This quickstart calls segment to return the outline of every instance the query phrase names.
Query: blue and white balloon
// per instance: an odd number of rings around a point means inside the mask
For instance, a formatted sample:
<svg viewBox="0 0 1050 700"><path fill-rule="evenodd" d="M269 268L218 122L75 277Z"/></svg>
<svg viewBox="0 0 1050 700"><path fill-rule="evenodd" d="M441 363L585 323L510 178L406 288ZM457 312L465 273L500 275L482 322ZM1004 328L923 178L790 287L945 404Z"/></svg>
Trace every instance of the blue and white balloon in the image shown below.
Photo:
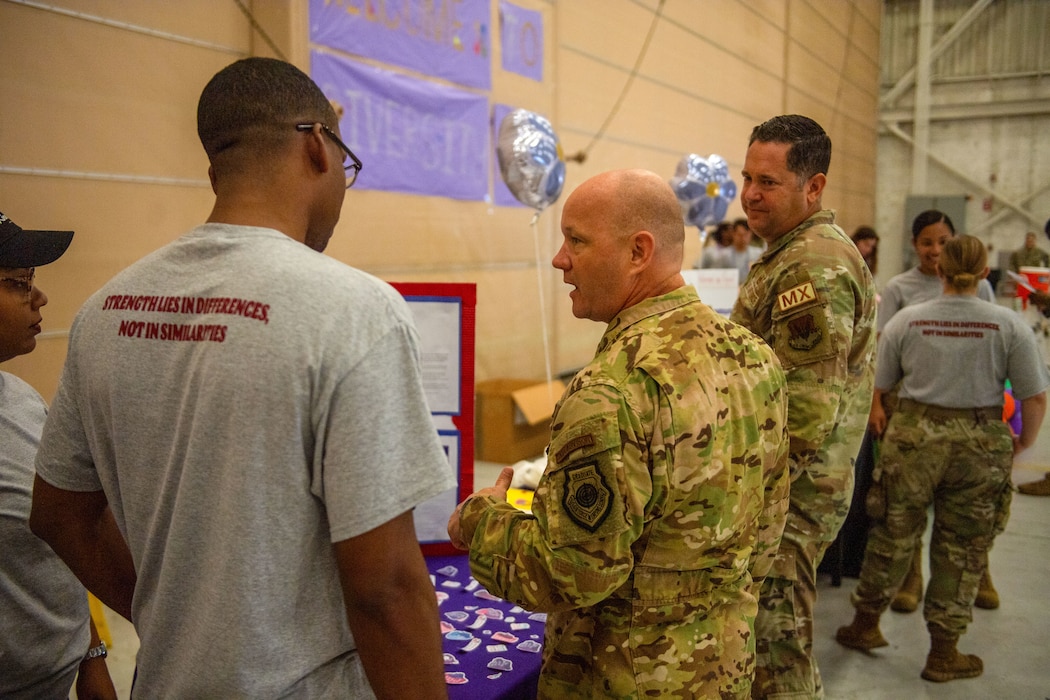
<svg viewBox="0 0 1050 700"><path fill-rule="evenodd" d="M685 224L701 227L720 222L725 218L729 205L737 195L737 186L729 177L728 165L724 158L713 153L706 159L694 154L688 154L681 159L676 167L675 175L671 178L670 183L678 199Z"/></svg>
<svg viewBox="0 0 1050 700"><path fill-rule="evenodd" d="M522 203L541 211L558 199L564 186L565 174L565 159L560 143L549 121L540 115L524 109L516 109L507 114L501 122L498 135L497 152L501 175L510 192Z"/></svg>

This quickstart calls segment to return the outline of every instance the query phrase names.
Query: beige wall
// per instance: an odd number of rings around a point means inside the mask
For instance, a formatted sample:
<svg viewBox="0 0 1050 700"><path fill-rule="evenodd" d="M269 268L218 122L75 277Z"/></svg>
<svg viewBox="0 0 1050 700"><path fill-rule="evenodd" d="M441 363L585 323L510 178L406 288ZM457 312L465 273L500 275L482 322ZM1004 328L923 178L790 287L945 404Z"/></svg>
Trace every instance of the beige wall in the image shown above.
<svg viewBox="0 0 1050 700"><path fill-rule="evenodd" d="M588 360L602 327L572 318L565 289L549 262L559 243L560 200L585 178L612 167L645 167L669 177L685 153L724 156L737 183L750 128L774 114L804 112L824 125L835 145L824 205L836 209L846 231L873 220L880 4L878 0L666 0L646 55L621 106L583 164L568 162L565 192L531 227L532 210L359 190L350 191L328 254L389 280L475 282L478 287L476 379L502 377L543 378L548 355L554 373L572 370ZM211 209L207 164L195 135L195 106L201 88L218 69L244 55L273 55L234 3L205 0L43 0L44 9L12 0L0 0L0 41L7 57L0 64L0 209L25 227L73 228L78 232L68 254L37 274L51 301L45 309L45 332L34 354L5 363L4 368L25 378L51 399L64 356L67 330L81 303L114 273L203 220ZM493 47L493 84L489 102L522 106L551 118L567 155L586 149L620 97L653 20L658 0L515 0L517 4L542 12L545 25L545 79L540 83L501 71L498 40ZM281 50L302 68L309 66L305 0L256 0L245 3ZM689 227L686 265L700 253L696 228ZM498 27L497 1L492 2L492 27ZM550 342L544 351L543 322ZM735 202L728 216L741 215Z"/></svg>

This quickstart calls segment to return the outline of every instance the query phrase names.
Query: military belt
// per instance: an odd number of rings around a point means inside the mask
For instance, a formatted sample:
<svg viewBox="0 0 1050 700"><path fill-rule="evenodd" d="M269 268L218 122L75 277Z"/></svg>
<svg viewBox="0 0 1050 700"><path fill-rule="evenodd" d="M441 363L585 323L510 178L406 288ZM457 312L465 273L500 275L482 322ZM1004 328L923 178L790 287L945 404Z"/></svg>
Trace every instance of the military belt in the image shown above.
<svg viewBox="0 0 1050 700"><path fill-rule="evenodd" d="M950 408L923 403L909 399L900 398L898 408L909 413L935 419L963 419L972 418L978 423L998 421L1002 421L1002 407L994 407Z"/></svg>

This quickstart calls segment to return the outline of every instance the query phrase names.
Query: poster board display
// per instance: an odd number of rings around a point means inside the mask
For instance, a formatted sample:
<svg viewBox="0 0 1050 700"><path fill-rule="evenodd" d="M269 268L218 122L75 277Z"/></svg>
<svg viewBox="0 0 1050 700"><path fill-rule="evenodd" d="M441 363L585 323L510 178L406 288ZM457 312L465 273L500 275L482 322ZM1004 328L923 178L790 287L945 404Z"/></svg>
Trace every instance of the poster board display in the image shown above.
<svg viewBox="0 0 1050 700"><path fill-rule="evenodd" d="M420 340L420 368L425 393L439 439L458 482L457 487L432 498L417 507L414 514L416 532L425 556L452 554L459 552L449 543L446 523L457 503L473 492L474 426L474 374L476 285L468 283L394 283L391 285L404 297L412 313Z"/></svg>

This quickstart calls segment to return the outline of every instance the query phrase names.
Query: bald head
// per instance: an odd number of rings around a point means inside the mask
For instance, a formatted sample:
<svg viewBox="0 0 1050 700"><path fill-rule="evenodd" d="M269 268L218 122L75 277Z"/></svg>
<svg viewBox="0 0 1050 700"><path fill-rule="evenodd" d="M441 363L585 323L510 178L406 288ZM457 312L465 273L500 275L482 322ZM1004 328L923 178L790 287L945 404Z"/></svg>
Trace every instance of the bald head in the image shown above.
<svg viewBox="0 0 1050 700"><path fill-rule="evenodd" d="M685 233L681 210L676 197L668 182L652 171L639 169L609 171L590 178L578 187L567 200L565 208L578 205L590 209L595 218L606 230L620 238L625 238L639 231L650 231L656 244L655 256L660 262L676 266L679 271L683 257Z"/></svg>
<svg viewBox="0 0 1050 700"><path fill-rule="evenodd" d="M563 207L561 225L564 242L551 264L564 272L564 282L576 288L570 294L576 317L608 322L622 310L649 298L665 294L682 286L681 268L684 244L684 226L679 205L670 185L654 173L643 170L619 170L604 173L587 180L573 191Z"/></svg>

